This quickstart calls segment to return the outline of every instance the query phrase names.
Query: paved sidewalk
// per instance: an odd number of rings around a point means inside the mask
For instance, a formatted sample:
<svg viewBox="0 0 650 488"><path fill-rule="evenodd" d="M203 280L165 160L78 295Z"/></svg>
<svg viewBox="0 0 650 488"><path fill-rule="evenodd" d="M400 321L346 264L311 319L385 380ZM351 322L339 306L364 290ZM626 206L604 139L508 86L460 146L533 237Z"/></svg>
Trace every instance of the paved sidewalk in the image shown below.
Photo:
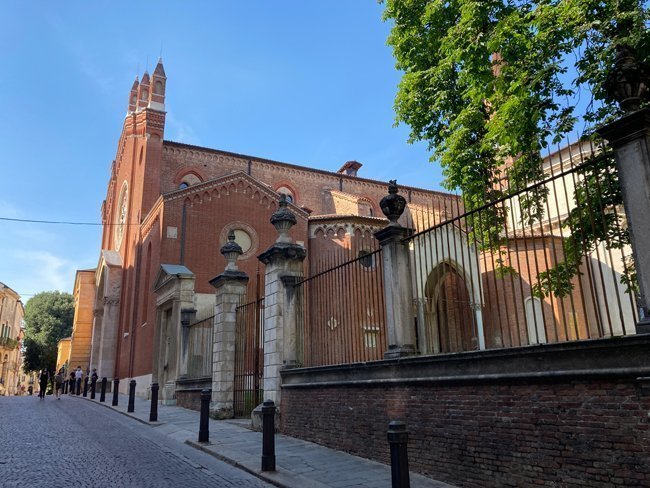
<svg viewBox="0 0 650 488"><path fill-rule="evenodd" d="M244 426L250 423L245 420L209 420L210 444L198 444L199 412L173 406L158 405L158 422L149 422L150 401L135 397L135 413L127 413L128 396L119 394L119 406L111 407L112 394L107 394L106 403L99 403L99 393L94 401L88 393L88 398L74 397L82 400L95 402L105 407L113 409L151 426L159 432L192 446L251 473L268 482L280 487L295 488L322 488L329 487L340 488L355 487L376 488L392 486L389 466L288 436L276 434L276 472L260 472L262 437L261 433L252 431ZM416 488L454 488L450 485L411 473L411 487Z"/></svg>

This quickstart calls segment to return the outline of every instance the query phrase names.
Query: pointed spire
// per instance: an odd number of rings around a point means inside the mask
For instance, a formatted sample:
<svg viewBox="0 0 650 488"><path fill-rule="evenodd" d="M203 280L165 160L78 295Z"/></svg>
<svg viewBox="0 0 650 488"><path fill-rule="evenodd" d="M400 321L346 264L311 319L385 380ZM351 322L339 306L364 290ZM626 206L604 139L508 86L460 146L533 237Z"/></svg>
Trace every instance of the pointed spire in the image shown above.
<svg viewBox="0 0 650 488"><path fill-rule="evenodd" d="M150 81L150 76L147 69L144 73L143 75L141 84L146 84L148 85Z"/></svg>
<svg viewBox="0 0 650 488"><path fill-rule="evenodd" d="M166 78L166 76L163 65L162 59L161 56L158 60L157 64L154 71L154 76L158 76L164 78Z"/></svg>
<svg viewBox="0 0 650 488"><path fill-rule="evenodd" d="M140 77L136 76L129 94L128 113L134 112L137 107L138 94L139 84L139 78Z"/></svg>

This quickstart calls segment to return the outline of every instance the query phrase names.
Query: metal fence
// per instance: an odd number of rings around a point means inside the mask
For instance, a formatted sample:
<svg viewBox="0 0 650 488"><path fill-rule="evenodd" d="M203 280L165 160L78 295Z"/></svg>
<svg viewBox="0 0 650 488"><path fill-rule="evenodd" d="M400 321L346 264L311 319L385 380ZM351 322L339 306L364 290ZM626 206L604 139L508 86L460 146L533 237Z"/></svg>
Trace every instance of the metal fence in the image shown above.
<svg viewBox="0 0 650 488"><path fill-rule="evenodd" d="M189 326L188 337L188 376L192 378L212 377L212 339L213 331L214 311L210 309L199 315Z"/></svg>
<svg viewBox="0 0 650 488"><path fill-rule="evenodd" d="M326 254L320 262L320 267L309 277L299 282L295 287L297 306L297 339L299 346L299 362L305 366L315 366L370 361L382 359L387 346L385 310L383 289L384 285L381 249L369 250L369 244L365 243L334 253Z"/></svg>
<svg viewBox="0 0 650 488"><path fill-rule="evenodd" d="M576 143L548 155L543 161L544 179L518 191L509 190L507 181L500 182L497 194L504 196L466 213L460 197L446 200L444 207L422 207L408 214L408 226L414 228L414 234L407 238L413 279L415 324L420 353L430 354L597 338L634 333L637 317L631 251L612 155L587 143Z"/></svg>
<svg viewBox="0 0 650 488"><path fill-rule="evenodd" d="M234 375L234 416L239 417L249 416L252 411L263 399L262 383L264 358L263 340L264 322L264 298L253 298L250 302L247 296L242 296L241 303L236 310L235 364Z"/></svg>

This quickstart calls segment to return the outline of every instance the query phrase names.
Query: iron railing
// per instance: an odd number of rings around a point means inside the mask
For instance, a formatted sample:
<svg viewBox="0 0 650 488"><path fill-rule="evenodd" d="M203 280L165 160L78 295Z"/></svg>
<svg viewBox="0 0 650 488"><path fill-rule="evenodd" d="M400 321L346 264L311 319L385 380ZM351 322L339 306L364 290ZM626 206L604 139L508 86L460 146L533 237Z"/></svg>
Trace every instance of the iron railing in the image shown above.
<svg viewBox="0 0 650 488"><path fill-rule="evenodd" d="M190 325L188 333L188 376L192 378L212 377L212 351L213 347L212 340L213 333L214 311L210 309L197 317Z"/></svg>
<svg viewBox="0 0 650 488"><path fill-rule="evenodd" d="M233 407L235 417L247 417L257 405L261 403L263 399L262 383L264 359L263 337L264 329L264 298L253 298L252 300L242 295L241 303L236 309L235 365L234 374L234 398Z"/></svg>
<svg viewBox="0 0 650 488"><path fill-rule="evenodd" d="M386 349L386 319L383 290L384 285L381 249L369 250L365 244L360 252L354 247L325 255L313 275L298 282L295 288L297 308L297 340L299 347L299 362L304 366L313 366L381 360Z"/></svg>
<svg viewBox="0 0 650 488"><path fill-rule="evenodd" d="M496 193L504 196L465 213L460 197L447 201L445 208L424 206L408 215L408 226L415 230L408 238L414 295L414 312L420 353L429 354L597 338L634 333L638 313L635 300L631 250L612 156L586 143L577 143L549 155L544 160L545 179L518 191L509 190L506 181L501 182Z"/></svg>

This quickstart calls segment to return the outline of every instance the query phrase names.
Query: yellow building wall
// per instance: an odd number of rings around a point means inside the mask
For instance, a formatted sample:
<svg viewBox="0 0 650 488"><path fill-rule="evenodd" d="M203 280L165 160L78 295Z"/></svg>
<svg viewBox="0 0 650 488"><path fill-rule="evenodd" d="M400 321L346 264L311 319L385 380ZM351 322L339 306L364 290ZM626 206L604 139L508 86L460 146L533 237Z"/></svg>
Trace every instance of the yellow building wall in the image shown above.
<svg viewBox="0 0 650 488"><path fill-rule="evenodd" d="M69 361L70 357L70 352L71 338L65 338L58 341L57 356L56 369L57 371L62 367Z"/></svg>
<svg viewBox="0 0 650 488"><path fill-rule="evenodd" d="M81 270L77 271L74 290L75 310L69 357L69 363L70 368L75 368L79 365L85 373L89 369L90 363L93 317L93 304L95 292L94 282L95 274L95 270Z"/></svg>

